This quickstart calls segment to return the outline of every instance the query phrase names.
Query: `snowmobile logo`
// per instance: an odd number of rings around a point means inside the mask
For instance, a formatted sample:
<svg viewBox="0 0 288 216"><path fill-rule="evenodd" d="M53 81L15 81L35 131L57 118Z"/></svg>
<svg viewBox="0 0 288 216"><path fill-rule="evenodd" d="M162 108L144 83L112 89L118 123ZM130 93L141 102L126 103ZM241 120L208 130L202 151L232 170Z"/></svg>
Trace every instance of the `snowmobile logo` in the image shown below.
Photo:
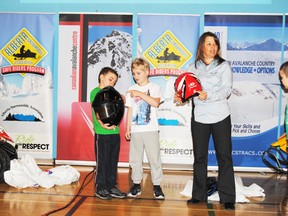
<svg viewBox="0 0 288 216"><path fill-rule="evenodd" d="M149 60L152 65L156 68L178 69L179 68L189 60L192 56L192 55L179 40L175 36L170 30L166 30L144 53L144 57L145 56L147 60Z"/></svg>
<svg viewBox="0 0 288 216"><path fill-rule="evenodd" d="M27 73L33 73L37 74L44 75L47 69L40 67L36 66L44 57L48 53L41 45L29 32L26 28L23 28L2 48L1 53L7 60L12 66L5 66L1 68L2 74L19 73L23 76Z"/></svg>

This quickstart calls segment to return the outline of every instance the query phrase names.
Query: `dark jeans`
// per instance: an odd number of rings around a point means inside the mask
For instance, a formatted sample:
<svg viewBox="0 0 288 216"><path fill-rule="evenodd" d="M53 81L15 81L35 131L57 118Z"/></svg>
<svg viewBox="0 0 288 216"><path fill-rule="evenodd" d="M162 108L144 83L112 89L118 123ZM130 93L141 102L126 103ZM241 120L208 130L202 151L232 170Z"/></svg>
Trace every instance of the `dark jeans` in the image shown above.
<svg viewBox="0 0 288 216"><path fill-rule="evenodd" d="M117 173L119 156L120 148L120 136L119 134L107 135L96 135L95 133L95 147L96 167L95 189L100 190L105 189L110 190L113 186L117 184Z"/></svg>
<svg viewBox="0 0 288 216"><path fill-rule="evenodd" d="M214 142L214 147L216 152L216 156L218 164L218 190L221 204L222 203L230 202L235 203L235 183L233 166L232 155L231 127L231 120L229 115L228 117L221 121L216 123L210 124L205 124L197 122L192 118L191 125L192 134L193 142L194 162L193 169L193 186L192 197L201 201L207 201L207 184L206 186L207 178L208 152L209 141L211 134Z"/></svg>

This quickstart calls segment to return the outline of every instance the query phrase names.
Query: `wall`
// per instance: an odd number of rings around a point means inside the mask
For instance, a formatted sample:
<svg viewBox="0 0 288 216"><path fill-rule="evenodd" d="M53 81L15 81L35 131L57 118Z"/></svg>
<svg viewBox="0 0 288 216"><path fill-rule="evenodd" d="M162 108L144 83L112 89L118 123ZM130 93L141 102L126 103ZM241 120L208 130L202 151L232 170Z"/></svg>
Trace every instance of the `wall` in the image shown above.
<svg viewBox="0 0 288 216"><path fill-rule="evenodd" d="M2 0L1 3L0 12L48 12L52 13L67 12L85 12L89 13L102 12L141 13L155 13L170 14L168 13L177 14L201 14L200 27L202 32L204 24L203 18L204 13L288 13L288 0L243 0L239 1L229 0L218 0L216 4L214 0L155 0L107 0L103 1L99 0Z"/></svg>
<svg viewBox="0 0 288 216"><path fill-rule="evenodd" d="M2 12L66 12L115 12L150 13L185 13L192 14L196 13L202 15L207 12L223 12L227 13L231 12L236 13L286 13L288 10L288 0L243 0L239 1L229 0L218 0L216 4L214 0L180 0L176 1L172 0L120 0L122 1L114 0L107 0L103 1L97 0L2 0L0 10Z"/></svg>
<svg viewBox="0 0 288 216"><path fill-rule="evenodd" d="M208 0L204 2L204 0L180 0L176 1L166 0L160 0L156 1L150 0L107 0L103 1L95 0L41 0L5 0L1 2L0 12L29 12L52 13L69 12L92 13L101 12L105 13L109 12L130 13L136 14L137 13L178 14L201 14L200 23L200 31L203 31L204 15L206 13L265 13L281 14L288 13L288 0L244 0L240 1L218 0L216 4L214 0ZM58 29L57 25L54 29ZM58 47L56 43L54 47ZM134 30L136 29L134 25Z"/></svg>

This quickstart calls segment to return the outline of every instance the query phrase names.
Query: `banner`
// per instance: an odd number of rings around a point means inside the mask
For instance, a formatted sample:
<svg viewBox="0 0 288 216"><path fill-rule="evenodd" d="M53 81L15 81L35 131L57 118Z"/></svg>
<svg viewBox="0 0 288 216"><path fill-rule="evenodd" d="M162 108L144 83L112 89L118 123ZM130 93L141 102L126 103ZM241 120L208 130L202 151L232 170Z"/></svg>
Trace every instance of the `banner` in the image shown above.
<svg viewBox="0 0 288 216"><path fill-rule="evenodd" d="M132 14L63 14L59 16L59 52L58 95L58 110L57 141L58 145L57 152L57 159L62 160L95 161L94 148L94 134L92 116L92 111L90 101L90 93L92 89L98 86L98 74L103 67L111 67L119 73L119 78L115 88L124 95L131 83L132 37ZM121 146L119 162L128 162L129 146L125 138L126 121L124 117L120 125Z"/></svg>
<svg viewBox="0 0 288 216"><path fill-rule="evenodd" d="M158 111L160 130L160 143L162 163L169 164L187 164L191 165L193 161L193 156L191 130L190 126L191 120L191 104L189 103L183 106L177 106L174 102L174 83L177 76L186 71L187 66L193 62L195 58L195 52L199 36L199 31L200 15L168 15L146 14L138 14L138 38L137 55L143 57L149 61L151 67L149 81L159 84L164 94L164 101L160 106ZM147 161L146 156L143 162Z"/></svg>
<svg viewBox="0 0 288 216"><path fill-rule="evenodd" d="M53 118L52 114L53 102L53 85L52 76L54 67L53 62L54 14L32 14L10 13L0 13L0 23L2 30L0 34L0 65L1 69L0 82L0 98L1 96L0 111L1 115L0 124L11 137L14 142L18 145L18 157L29 154L35 158L44 159L51 159L53 150L52 141L52 130Z"/></svg>
<svg viewBox="0 0 288 216"><path fill-rule="evenodd" d="M285 24L284 39L284 62L288 61L288 14L285 14Z"/></svg>
<svg viewBox="0 0 288 216"><path fill-rule="evenodd" d="M235 167L266 167L262 160L262 153L269 147L271 143L277 140L277 135L279 119L280 114L282 128L283 127L284 111L284 105L280 103L280 94L281 90L278 75L281 62L282 30L282 24L283 20L282 15L267 15L231 14L227 15L223 14L205 14L204 20L205 27L205 31L210 31L214 33L219 37L221 44L222 56L230 63L233 73L233 90L229 100L231 110L233 145L233 159ZM209 165L213 166L216 165L215 152L211 144L209 155ZM282 110L281 114L278 110Z"/></svg>

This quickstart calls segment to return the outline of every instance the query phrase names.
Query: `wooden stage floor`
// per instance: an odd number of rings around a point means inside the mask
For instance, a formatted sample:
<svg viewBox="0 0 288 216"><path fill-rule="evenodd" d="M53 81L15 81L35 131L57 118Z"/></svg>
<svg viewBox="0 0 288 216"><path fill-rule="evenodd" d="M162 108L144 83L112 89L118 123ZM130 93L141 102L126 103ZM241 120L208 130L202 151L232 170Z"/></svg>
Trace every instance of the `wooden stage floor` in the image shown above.
<svg viewBox="0 0 288 216"><path fill-rule="evenodd" d="M206 215L211 216L217 215L222 216L230 215L245 216L288 215L288 204L281 207L281 202L288 193L287 190L288 185L287 176L273 173L256 173L236 172L235 174L241 177L244 186L249 186L254 183L264 189L265 197L257 197L249 198L249 203L236 203L236 207L235 211L226 211L219 202L213 201L187 206L186 201L190 198L179 194L183 190L186 184L192 177L192 171L178 171L164 170L164 178L161 185L165 196L165 200L155 200L153 197L152 187L149 170L144 170L144 178L142 184L142 193L140 197L136 199L128 198L123 199L101 200L94 196L94 176L93 167L81 166L72 166L79 171L81 175L79 181L70 185L58 186L49 189L41 188L32 188L18 189L10 186L5 183L0 183L0 215L7 216L62 215L75 215L120 216L163 216L187 216L189 215L202 216ZM129 168L119 168L118 183L121 190L127 193L131 185ZM218 174L212 171L208 176L215 176ZM52 213L50 212L60 208L63 210ZM39 167L43 170L50 167Z"/></svg>

